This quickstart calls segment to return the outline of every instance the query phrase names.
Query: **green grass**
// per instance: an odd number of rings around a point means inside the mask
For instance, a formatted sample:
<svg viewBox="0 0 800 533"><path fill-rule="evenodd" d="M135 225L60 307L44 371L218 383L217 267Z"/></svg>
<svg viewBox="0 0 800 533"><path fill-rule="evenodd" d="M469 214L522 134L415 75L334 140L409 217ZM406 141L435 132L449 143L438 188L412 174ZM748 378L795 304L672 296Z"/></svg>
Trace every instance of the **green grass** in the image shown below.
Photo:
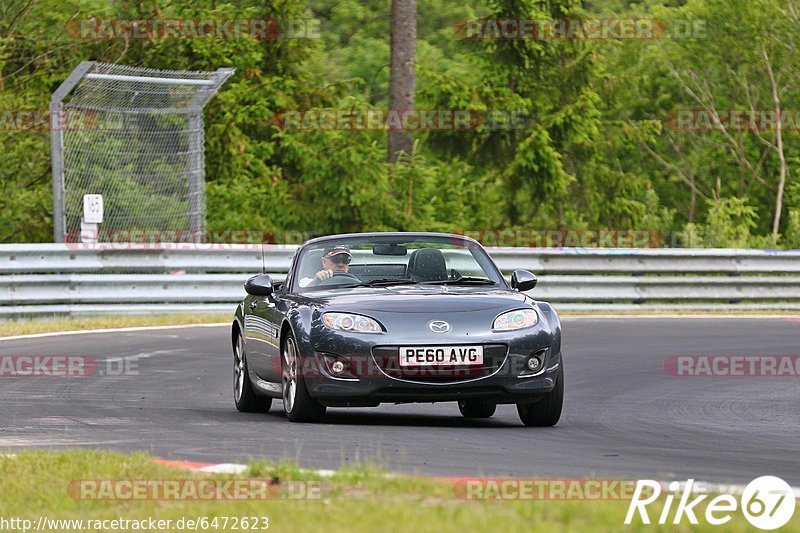
<svg viewBox="0 0 800 533"><path fill-rule="evenodd" d="M145 454L124 455L106 452L70 450L62 453L25 451L15 458L0 457L0 517L21 517L37 521L40 516L64 519L177 519L207 517L268 517L271 531L335 532L340 531L419 531L423 532L522 531L547 530L568 531L752 531L740 513L736 513L733 521L720 528L709 526L665 526L623 525L628 501L514 501L510 502L467 500L456 497L450 482L423 477L390 476L376 467L358 466L339 470L333 477L325 478L290 464L253 463L248 473L239 477L280 480L283 487L293 481L314 481L322 484L321 498L312 500L206 501L118 501L76 500L66 490L71 480L167 480L199 478L234 479L229 475L205 476L156 464ZM796 517L784 531L800 531ZM658 516L661 508L654 508L650 516Z"/></svg>
<svg viewBox="0 0 800 533"><path fill-rule="evenodd" d="M192 324L225 323L232 321L233 311L233 306L230 314L187 314L153 315L109 315L78 318L32 319L0 322L0 337L41 333L95 329L147 326L158 326Z"/></svg>

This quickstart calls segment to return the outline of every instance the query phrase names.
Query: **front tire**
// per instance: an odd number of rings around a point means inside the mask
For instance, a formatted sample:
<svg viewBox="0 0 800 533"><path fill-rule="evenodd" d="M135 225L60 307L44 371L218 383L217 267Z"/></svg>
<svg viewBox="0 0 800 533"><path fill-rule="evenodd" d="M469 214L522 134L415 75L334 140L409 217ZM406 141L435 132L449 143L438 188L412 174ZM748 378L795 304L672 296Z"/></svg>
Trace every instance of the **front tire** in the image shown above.
<svg viewBox="0 0 800 533"><path fill-rule="evenodd" d="M326 407L310 396L301 369L296 342L290 331L283 343L282 354L282 393L284 410L288 419L292 422L312 422L320 420L326 412Z"/></svg>
<svg viewBox="0 0 800 533"><path fill-rule="evenodd" d="M233 347L234 357L234 400L237 410L241 412L266 412L271 408L272 399L267 397L259 396L254 392L247 365L244 341L241 333L237 331Z"/></svg>
<svg viewBox="0 0 800 533"><path fill-rule="evenodd" d="M475 419L480 418L489 418L495 414L496 408L496 403L483 400L474 399L470 400L458 401L458 406L461 413L465 418L471 418Z"/></svg>
<svg viewBox="0 0 800 533"><path fill-rule="evenodd" d="M564 371L562 362L553 390L545 395L543 398L535 403L521 403L517 404L518 415L525 426L532 427L551 427L557 424L560 418L563 406L564 382Z"/></svg>

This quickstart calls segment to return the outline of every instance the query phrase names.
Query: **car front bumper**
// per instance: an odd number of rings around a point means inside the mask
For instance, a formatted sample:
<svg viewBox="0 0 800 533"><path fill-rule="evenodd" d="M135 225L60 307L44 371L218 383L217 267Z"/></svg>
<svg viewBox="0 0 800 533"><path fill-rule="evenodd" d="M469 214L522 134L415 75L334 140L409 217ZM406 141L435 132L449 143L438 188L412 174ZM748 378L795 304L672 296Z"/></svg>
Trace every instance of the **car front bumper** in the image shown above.
<svg viewBox="0 0 800 533"><path fill-rule="evenodd" d="M449 383L445 384L437 383L426 384L405 382L386 377L373 377L356 381L344 381L331 378L314 380L309 385L310 394L323 404L333 407L377 406L381 403L400 403L415 402L422 403L456 401L472 399L482 399L498 403L528 403L537 401L545 394L552 391L560 368L560 355L559 363L555 363L539 376L526 378L520 378L498 375L488 377L469 382Z"/></svg>
<svg viewBox="0 0 800 533"><path fill-rule="evenodd" d="M323 341L306 351L304 377L310 395L327 406L374 406L381 403L436 402L482 399L498 403L519 403L534 402L553 390L561 365L560 339L555 339L549 328L535 328L523 334L516 333L461 336L449 339L447 346L481 345L494 347L503 346L502 356L498 354L494 365L477 374L472 369L465 372L463 367L443 370L417 369L419 373L409 375L397 372L398 367L387 366L386 360L375 355L384 347L443 345L441 337L403 340L334 334L327 332ZM332 360L340 360L347 363L347 372L342 376L331 371ZM532 355L539 355L542 365L532 372L525 364Z"/></svg>

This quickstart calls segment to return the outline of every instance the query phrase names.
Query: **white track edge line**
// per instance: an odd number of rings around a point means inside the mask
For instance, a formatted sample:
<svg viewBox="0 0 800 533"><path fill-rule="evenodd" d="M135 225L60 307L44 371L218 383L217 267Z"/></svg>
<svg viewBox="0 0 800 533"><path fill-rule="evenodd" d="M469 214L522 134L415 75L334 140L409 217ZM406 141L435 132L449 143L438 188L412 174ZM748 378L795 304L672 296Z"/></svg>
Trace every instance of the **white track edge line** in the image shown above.
<svg viewBox="0 0 800 533"><path fill-rule="evenodd" d="M173 325L151 326L143 326L116 328L111 328L84 330L75 330L52 332L29 334L12 336L0 337L0 341L40 338L77 335L86 334L96 334L145 331L165 330L189 328L208 328L228 326L232 323L225 322L223 323L209 323L187 324Z"/></svg>

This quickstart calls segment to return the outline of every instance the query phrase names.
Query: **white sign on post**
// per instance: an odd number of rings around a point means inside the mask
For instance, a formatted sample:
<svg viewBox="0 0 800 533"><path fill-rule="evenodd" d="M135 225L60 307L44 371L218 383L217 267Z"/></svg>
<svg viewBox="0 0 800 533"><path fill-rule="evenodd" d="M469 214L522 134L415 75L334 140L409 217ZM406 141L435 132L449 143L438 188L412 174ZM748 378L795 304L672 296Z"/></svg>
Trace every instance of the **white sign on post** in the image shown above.
<svg viewBox="0 0 800 533"><path fill-rule="evenodd" d="M83 221L88 224L98 224L103 222L103 197L99 194L85 194L83 197L83 204L84 208Z"/></svg>
<svg viewBox="0 0 800 533"><path fill-rule="evenodd" d="M81 242L86 243L96 243L98 238L98 224L103 222L103 197L99 194L84 194L83 199L84 208L83 217L81 224Z"/></svg>

